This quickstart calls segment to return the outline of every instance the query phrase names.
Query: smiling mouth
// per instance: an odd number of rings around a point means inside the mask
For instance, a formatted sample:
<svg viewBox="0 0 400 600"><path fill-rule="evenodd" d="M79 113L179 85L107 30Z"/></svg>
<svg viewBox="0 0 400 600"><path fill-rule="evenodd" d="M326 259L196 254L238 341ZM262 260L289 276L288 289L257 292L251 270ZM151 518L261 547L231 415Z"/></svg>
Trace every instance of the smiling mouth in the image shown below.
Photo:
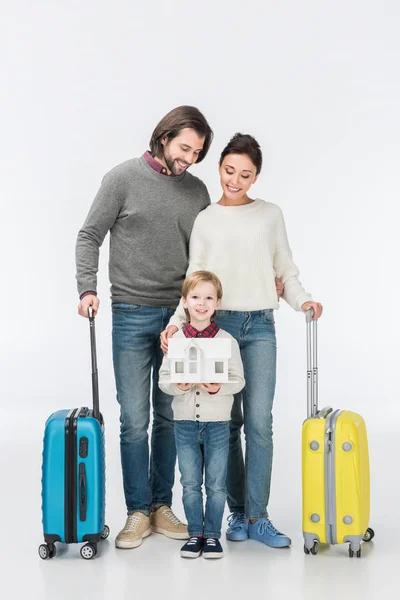
<svg viewBox="0 0 400 600"><path fill-rule="evenodd" d="M237 188L227 185L227 189L231 192L236 193L241 190L239 189L241 188Z"/></svg>
<svg viewBox="0 0 400 600"><path fill-rule="evenodd" d="M179 167L183 169L183 168L187 168L189 165L186 163L182 163L182 162L178 160L176 161Z"/></svg>

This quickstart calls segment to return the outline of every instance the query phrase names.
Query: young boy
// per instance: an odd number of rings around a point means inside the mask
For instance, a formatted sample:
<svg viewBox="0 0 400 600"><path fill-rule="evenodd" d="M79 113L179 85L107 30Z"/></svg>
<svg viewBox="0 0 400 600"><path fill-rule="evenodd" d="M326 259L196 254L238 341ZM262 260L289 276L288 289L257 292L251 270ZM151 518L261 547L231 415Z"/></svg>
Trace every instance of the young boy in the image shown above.
<svg viewBox="0 0 400 600"><path fill-rule="evenodd" d="M182 298L188 322L181 331L176 332L173 337L200 338L230 338L232 351L228 363L229 383L159 383L161 390L174 397L172 404L175 423L175 435L179 466L183 491L183 503L188 525L188 531L190 538L180 551L182 557L197 558L203 553L204 558L222 558L223 550L219 541L226 497L226 482L229 445L229 423L234 394L239 392L244 386L243 367L237 342L230 334L219 328L213 320L222 298L222 284L216 275L207 271L197 271L188 276L183 283ZM170 375L169 359L164 357L158 378L165 381ZM205 474L206 505L204 515L202 488L204 468Z"/></svg>

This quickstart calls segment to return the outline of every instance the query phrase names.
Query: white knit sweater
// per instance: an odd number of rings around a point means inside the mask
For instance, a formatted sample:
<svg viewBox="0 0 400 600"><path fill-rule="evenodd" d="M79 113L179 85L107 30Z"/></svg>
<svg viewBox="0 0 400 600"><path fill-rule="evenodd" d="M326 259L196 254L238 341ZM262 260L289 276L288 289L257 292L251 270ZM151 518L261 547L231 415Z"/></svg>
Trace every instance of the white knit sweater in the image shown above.
<svg viewBox="0 0 400 600"><path fill-rule="evenodd" d="M205 269L214 272L220 279L224 288L220 310L251 311L279 308L275 282L275 276L279 277L285 285L283 299L296 310L300 310L303 303L312 300L311 295L306 292L298 279L299 271L292 259L283 216L281 209L275 204L258 199L248 204L239 206L223 206L215 203L210 205L197 216L191 233L188 274L194 271ZM182 300L168 325L175 325L180 329L186 321Z"/></svg>

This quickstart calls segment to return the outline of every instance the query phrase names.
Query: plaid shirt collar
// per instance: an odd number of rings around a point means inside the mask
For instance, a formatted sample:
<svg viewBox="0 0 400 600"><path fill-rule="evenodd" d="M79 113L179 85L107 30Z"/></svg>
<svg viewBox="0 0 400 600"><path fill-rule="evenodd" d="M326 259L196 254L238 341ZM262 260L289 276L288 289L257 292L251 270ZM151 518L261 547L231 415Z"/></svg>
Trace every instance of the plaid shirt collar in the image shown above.
<svg viewBox="0 0 400 600"><path fill-rule="evenodd" d="M215 322L211 322L209 326L202 331L199 331L193 327L189 322L184 326L182 330L186 338L211 338L215 337L219 330L219 328Z"/></svg>

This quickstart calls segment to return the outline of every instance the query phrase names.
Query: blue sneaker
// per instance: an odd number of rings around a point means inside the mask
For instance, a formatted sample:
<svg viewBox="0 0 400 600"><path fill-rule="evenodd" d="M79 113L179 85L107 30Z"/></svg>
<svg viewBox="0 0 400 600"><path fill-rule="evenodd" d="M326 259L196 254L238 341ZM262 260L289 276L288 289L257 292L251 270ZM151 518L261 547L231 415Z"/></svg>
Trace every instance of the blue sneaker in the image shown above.
<svg viewBox="0 0 400 600"><path fill-rule="evenodd" d="M230 541L243 541L248 539L248 529L247 524L244 513L233 512L228 518L228 522L229 526L226 533L226 538Z"/></svg>
<svg viewBox="0 0 400 600"><path fill-rule="evenodd" d="M257 541L259 541L269 546L274 548L287 547L291 545L291 539L277 530L269 519L259 519L252 525L249 521L248 530L248 537Z"/></svg>

